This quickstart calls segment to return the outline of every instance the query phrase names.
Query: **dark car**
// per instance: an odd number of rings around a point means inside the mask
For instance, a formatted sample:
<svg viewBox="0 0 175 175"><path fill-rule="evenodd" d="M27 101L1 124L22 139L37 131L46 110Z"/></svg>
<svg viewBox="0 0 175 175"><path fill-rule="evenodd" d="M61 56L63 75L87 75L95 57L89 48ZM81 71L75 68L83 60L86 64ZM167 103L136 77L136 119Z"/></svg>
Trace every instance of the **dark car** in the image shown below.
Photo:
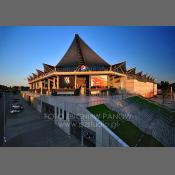
<svg viewBox="0 0 175 175"><path fill-rule="evenodd" d="M15 102L19 102L21 100L17 98L14 98L13 100L14 104Z"/></svg>

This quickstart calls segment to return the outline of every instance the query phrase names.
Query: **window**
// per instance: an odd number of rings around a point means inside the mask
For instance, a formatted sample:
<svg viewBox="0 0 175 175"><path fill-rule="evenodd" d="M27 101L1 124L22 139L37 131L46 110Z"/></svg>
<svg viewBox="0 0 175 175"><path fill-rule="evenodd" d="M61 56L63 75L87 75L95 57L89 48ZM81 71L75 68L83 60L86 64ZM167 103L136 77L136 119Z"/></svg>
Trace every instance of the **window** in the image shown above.
<svg viewBox="0 0 175 175"><path fill-rule="evenodd" d="M59 114L59 108L57 106L57 117Z"/></svg>
<svg viewBox="0 0 175 175"><path fill-rule="evenodd" d="M66 120L66 111L64 109L64 120Z"/></svg>
<svg viewBox="0 0 175 175"><path fill-rule="evenodd" d="M60 107L60 118L62 118L62 109Z"/></svg>

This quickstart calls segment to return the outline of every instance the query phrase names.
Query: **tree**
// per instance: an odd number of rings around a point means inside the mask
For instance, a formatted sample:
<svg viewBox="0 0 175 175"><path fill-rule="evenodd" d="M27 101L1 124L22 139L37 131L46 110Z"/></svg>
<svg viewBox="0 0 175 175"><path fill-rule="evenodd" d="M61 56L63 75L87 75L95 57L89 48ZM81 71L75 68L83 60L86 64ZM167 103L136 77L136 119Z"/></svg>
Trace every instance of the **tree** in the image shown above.
<svg viewBox="0 0 175 175"><path fill-rule="evenodd" d="M165 99L167 96L169 92L169 82L165 81L161 81L160 86L160 87L162 91L163 105L165 103Z"/></svg>
<svg viewBox="0 0 175 175"><path fill-rule="evenodd" d="M17 86L13 86L12 88L12 92L13 94L17 94L19 91L19 87Z"/></svg>
<svg viewBox="0 0 175 175"><path fill-rule="evenodd" d="M173 91L174 93L175 91L175 83L173 83L171 84Z"/></svg>

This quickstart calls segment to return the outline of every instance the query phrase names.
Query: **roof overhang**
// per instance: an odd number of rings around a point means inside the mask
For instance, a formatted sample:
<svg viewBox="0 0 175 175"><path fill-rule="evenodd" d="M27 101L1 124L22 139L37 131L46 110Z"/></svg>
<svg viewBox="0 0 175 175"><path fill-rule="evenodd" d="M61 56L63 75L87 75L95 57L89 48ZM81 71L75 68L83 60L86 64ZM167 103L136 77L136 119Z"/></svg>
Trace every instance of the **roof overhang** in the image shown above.
<svg viewBox="0 0 175 175"><path fill-rule="evenodd" d="M116 76L115 75L123 77L127 77L125 76L127 75L116 72L112 71L95 71L79 72L60 72L55 71L51 72L40 77L36 77L36 78L30 81L29 82L29 83L33 83L39 81L41 81L47 78L50 78L54 76L69 75L112 75Z"/></svg>

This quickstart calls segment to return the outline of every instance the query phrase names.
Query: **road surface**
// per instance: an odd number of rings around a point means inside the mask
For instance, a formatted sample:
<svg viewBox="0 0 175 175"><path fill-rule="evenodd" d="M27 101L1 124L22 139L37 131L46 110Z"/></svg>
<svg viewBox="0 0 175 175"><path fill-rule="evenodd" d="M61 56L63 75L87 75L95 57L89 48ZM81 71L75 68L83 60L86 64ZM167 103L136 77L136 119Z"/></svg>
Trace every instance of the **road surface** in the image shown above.
<svg viewBox="0 0 175 175"><path fill-rule="evenodd" d="M46 119L44 119L43 115L37 111L29 104L23 99L21 97L10 94L6 95L7 103L7 108L9 108L13 98L20 98L20 103L24 106L24 110L22 112L15 114L10 114L8 109L7 112L7 117L6 130L7 142L5 146L9 147L13 146L14 147L18 146L21 147L25 146L28 147L77 147L81 146L81 144L79 140L73 136L69 136L60 129L55 125L54 125L53 121Z"/></svg>

